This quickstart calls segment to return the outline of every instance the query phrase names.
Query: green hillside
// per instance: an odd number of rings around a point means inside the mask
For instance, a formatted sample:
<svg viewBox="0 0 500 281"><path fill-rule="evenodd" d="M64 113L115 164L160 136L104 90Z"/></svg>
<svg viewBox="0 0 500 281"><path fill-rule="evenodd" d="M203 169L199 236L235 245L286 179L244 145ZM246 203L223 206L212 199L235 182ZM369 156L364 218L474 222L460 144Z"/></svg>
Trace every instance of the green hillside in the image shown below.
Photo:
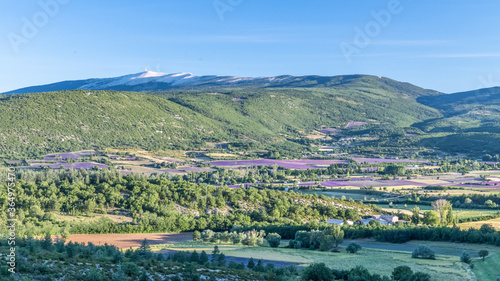
<svg viewBox="0 0 500 281"><path fill-rule="evenodd" d="M419 102L438 109L443 113L444 118L423 123L419 125L425 130L431 132L444 131L467 132L479 132L500 133L500 87L484 89L474 91L444 95L422 97L418 99Z"/></svg>
<svg viewBox="0 0 500 281"><path fill-rule="evenodd" d="M444 115L443 118L432 119L413 125L431 134L431 137L427 136L426 139L419 142L420 145L434 147L444 151L453 152L471 153L480 155L482 153L500 153L500 116L500 87L486 89L452 94L420 97L416 100L421 103L437 109Z"/></svg>
<svg viewBox="0 0 500 281"><path fill-rule="evenodd" d="M77 90L71 91L55 92L6 96L0 99L0 127L1 149L7 156L34 156L57 151L66 151L91 148L95 146L100 147L140 147L151 150L160 148L173 147L195 147L206 141L228 137L220 124L187 108L158 97L143 93L92 91Z"/></svg>
<svg viewBox="0 0 500 281"><path fill-rule="evenodd" d="M343 128L350 122L366 122L374 125L387 123L406 128L414 123L442 116L437 110L417 103L414 98L436 93L388 79L369 76L362 76L356 79L352 78L327 88L255 88L157 92L153 93L80 90L3 96L0 100L1 149L7 157L39 156L48 152L72 151L81 149L115 147L130 147L150 150L165 149L191 149L203 147L206 142L252 142L264 148L277 145L299 146L297 139L323 126Z"/></svg>

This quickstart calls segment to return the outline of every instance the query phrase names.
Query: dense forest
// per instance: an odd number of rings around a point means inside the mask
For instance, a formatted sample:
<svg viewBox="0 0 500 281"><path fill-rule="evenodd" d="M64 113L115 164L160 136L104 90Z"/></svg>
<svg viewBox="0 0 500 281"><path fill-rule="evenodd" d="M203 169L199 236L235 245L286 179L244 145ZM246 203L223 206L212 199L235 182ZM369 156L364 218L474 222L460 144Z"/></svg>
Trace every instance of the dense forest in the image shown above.
<svg viewBox="0 0 500 281"><path fill-rule="evenodd" d="M345 201L312 195L301 195L291 192L287 193L269 189L216 187L210 185L193 183L180 178L169 180L163 176L149 178L135 174L123 176L115 170L103 171L67 170L69 171L21 172L17 174L16 195L17 217L22 223L18 233L29 236L42 234L47 232L98 233L133 232L174 232L206 229L229 230L234 226L258 222L301 224L311 220L324 220L332 218L340 218L354 220L373 212L372 208L353 201ZM115 213L126 215L134 220L130 223L116 223L108 218L104 218L86 223L74 223L57 219L55 215L61 213L68 215L83 215ZM0 206L6 207L8 203L6 189L4 185L0 195ZM7 220L4 212L1 216L2 224Z"/></svg>
<svg viewBox="0 0 500 281"><path fill-rule="evenodd" d="M123 175L115 170L110 169L101 171L76 170L35 172L31 171L21 171L16 174L16 218L23 222L17 230L20 235L29 237L49 233L129 233L152 232L175 232L211 229L215 231L255 230L263 230L267 233L277 233L285 239L292 239L299 230L314 230L325 228L328 224L320 222L333 218L355 221L363 216L369 216L381 212L378 207L363 204L352 200L336 199L310 194L304 195L272 189L251 187L239 188L218 187L202 183L193 183L189 178L177 177L169 179L164 176L147 177L135 174ZM365 226L342 226L347 238L375 238L380 240L400 243L415 239L428 240L500 244L500 236L488 229L461 231L457 228L436 227L440 222L428 217L434 211L426 211L423 220L417 215L397 214L401 218L410 223L391 226L372 224ZM498 196L455 197L456 201L449 204L450 210L454 202L462 200L472 204L482 204L488 200L493 203L498 202ZM92 216L103 215L99 218L85 222L61 219L61 215L68 216ZM0 195L0 206L7 209L8 199L4 185ZM129 217L130 221L116 222L104 215L113 214ZM422 196L421 204L429 204L428 197ZM3 213L0 217L2 223L6 223L7 214ZM427 226L417 227L413 224L423 223ZM449 224L454 223L454 218L450 217Z"/></svg>

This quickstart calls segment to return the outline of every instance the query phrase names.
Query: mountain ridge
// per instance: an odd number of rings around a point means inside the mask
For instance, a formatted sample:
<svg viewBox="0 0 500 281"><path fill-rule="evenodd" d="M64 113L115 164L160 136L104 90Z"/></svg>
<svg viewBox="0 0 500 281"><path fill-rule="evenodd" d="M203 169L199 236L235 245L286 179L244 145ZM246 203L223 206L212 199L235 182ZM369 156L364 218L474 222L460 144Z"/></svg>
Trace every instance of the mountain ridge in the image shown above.
<svg viewBox="0 0 500 281"><path fill-rule="evenodd" d="M150 71L143 72L115 77L105 78L94 78L79 80L70 80L41 85L25 87L2 93L3 94L16 94L33 93L68 90L77 90L81 89L90 90L142 91L160 91L182 89L223 88L245 87L268 88L296 87L305 88L321 87L326 88L344 85L349 86L353 81L357 82L361 79L370 80L368 84L378 80L381 87L389 87L396 84L403 85L409 95L417 97L424 95L438 95L443 93L434 90L424 89L409 83L397 81L389 78L378 76L357 74L332 76L306 75L301 76L283 75L267 77L246 77L230 76L208 75L199 76L188 73L173 73L169 74Z"/></svg>
<svg viewBox="0 0 500 281"><path fill-rule="evenodd" d="M0 95L0 128L0 149L12 152L10 156L40 155L44 153L88 149L94 147L132 147L150 150L167 149L200 149L208 142L229 142L235 145L293 154L312 149L310 137L323 128L335 128L352 137L374 136L379 139L365 144L370 145L426 147L456 153L464 152L479 155L483 153L500 153L497 143L500 139L500 87L454 94L446 94L383 77L366 75L320 76L316 75L300 76L285 75L272 77L240 78L232 76L196 76L190 73L167 74L154 72L144 72L112 78L76 80L19 89L20 94ZM351 122L367 124L360 129L347 127ZM36 89L49 92L36 93ZM333 136L337 141L341 136Z"/></svg>

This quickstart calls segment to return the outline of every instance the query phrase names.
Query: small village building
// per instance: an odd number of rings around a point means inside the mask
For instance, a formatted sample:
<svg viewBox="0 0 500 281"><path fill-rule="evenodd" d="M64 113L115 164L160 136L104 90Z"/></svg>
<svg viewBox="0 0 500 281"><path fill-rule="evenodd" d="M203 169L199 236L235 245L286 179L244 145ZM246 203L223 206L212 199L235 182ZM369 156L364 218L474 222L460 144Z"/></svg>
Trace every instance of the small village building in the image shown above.
<svg viewBox="0 0 500 281"><path fill-rule="evenodd" d="M326 221L326 223L339 225L340 226L344 224L344 220L338 219L330 219Z"/></svg>

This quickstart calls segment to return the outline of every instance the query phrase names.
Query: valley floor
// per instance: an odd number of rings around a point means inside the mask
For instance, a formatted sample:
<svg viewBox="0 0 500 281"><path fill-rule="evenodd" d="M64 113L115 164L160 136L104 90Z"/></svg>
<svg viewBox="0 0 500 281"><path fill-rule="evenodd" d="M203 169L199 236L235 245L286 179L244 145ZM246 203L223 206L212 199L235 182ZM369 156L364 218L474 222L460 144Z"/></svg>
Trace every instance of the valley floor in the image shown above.
<svg viewBox="0 0 500 281"><path fill-rule="evenodd" d="M452 243L431 243L424 241L419 241L401 245L397 244L384 243L364 244L371 248L364 248L356 254L350 254L343 251L339 252L324 252L308 250L302 250L283 248L255 247L249 247L238 245L222 245L218 244L219 248L226 256L231 257L251 258L258 259L297 263L301 266L306 266L312 263L324 263L332 269L347 270L360 265L366 268L372 273L383 275L389 275L396 266L406 265L411 267L413 271L420 271L428 273L436 280L452 280L457 281L474 280L467 268L456 255L460 250ZM435 260L411 259L411 251L420 243L430 244L431 247L440 246L438 253L448 251L448 254L437 254ZM211 252L215 244L198 242L182 243L162 246L158 245L154 249L170 250L193 251L193 250ZM397 250L398 246L402 246L401 250ZM285 246L284 242L281 247Z"/></svg>

